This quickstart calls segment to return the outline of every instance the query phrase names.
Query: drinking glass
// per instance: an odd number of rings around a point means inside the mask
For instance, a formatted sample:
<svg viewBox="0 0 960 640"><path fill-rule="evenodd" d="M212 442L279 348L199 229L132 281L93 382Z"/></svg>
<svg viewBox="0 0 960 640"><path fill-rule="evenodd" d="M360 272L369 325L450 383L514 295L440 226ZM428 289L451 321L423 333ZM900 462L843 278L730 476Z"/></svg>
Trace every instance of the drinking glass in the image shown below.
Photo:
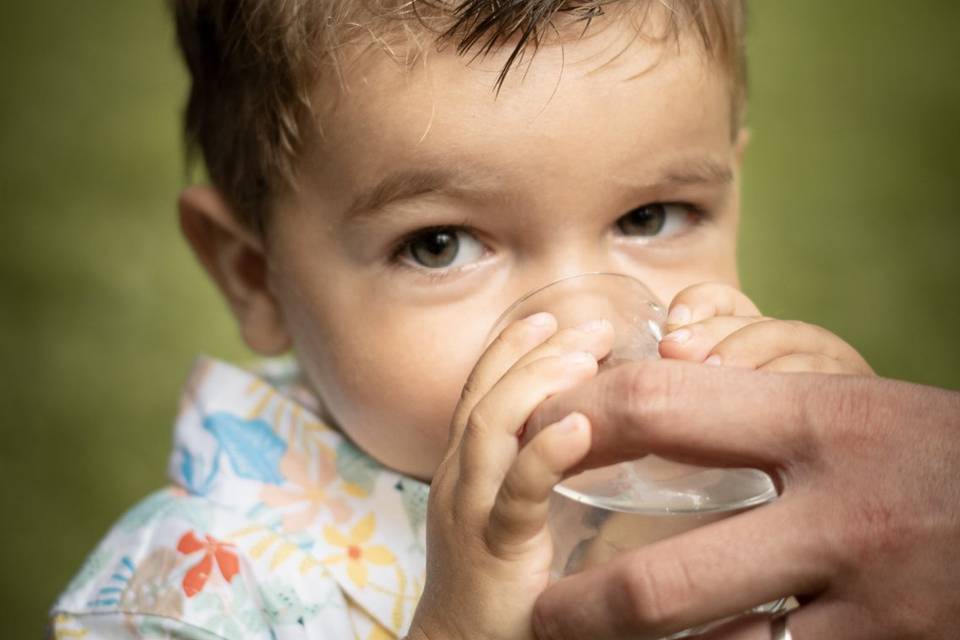
<svg viewBox="0 0 960 640"><path fill-rule="evenodd" d="M554 579L606 561L621 553L733 515L777 498L772 480L760 470L707 468L670 461L651 454L641 458L579 473L556 486L550 503L549 522L555 548L551 574ZM611 352L599 362L600 372L633 361L659 358L659 344L665 323L665 308L643 283L628 275L611 273L590 273L563 278L523 296L501 315L490 334L491 339L514 321L545 310L556 317L559 329L570 328L590 320L603 318L613 324L614 340ZM674 634L668 640L704 632L706 626ZM781 606L780 602L767 604L754 610L771 612Z"/></svg>

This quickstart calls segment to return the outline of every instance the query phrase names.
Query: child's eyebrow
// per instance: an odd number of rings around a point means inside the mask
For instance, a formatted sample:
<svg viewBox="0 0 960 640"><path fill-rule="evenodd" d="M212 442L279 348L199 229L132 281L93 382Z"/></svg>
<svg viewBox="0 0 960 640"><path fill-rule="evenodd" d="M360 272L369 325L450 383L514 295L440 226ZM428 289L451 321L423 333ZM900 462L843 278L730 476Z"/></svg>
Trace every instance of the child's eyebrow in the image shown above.
<svg viewBox="0 0 960 640"><path fill-rule="evenodd" d="M694 184L707 183L726 184L732 182L734 178L734 171L729 163L719 161L712 158L697 158L695 159L686 159L668 167L663 172L661 182L672 185Z"/></svg>
<svg viewBox="0 0 960 640"><path fill-rule="evenodd" d="M459 168L452 165L447 167L408 167L389 173L369 188L362 190L344 213L342 220L346 222L357 222L374 217L389 203L430 194L441 194L466 197L490 197L495 195L497 180L494 175L487 175L475 168ZM611 176L615 182L639 191L649 190L662 187L707 184L726 185L733 181L734 173L730 164L708 157L684 158L670 163L653 172L655 178L648 183L638 184L638 176L627 177Z"/></svg>
<svg viewBox="0 0 960 640"><path fill-rule="evenodd" d="M734 179L734 170L730 164L708 156L684 158L667 163L653 173L654 179L648 182L641 176L634 174L611 176L612 181L623 186L642 191L652 190L658 187L674 187L692 185L715 185L722 186L730 184Z"/></svg>
<svg viewBox="0 0 960 640"><path fill-rule="evenodd" d="M343 220L349 222L371 217L389 203L429 194L443 193L450 195L481 195L493 188L493 179L481 180L476 170L456 169L452 167L408 167L388 174L382 178L372 187L361 191L344 214Z"/></svg>

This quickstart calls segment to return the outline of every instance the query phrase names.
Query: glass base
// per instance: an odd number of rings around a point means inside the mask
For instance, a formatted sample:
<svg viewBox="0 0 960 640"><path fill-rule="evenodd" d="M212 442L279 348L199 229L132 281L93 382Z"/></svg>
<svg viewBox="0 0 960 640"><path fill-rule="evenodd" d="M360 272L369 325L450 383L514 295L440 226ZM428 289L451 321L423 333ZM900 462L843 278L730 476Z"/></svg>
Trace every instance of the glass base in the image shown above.
<svg viewBox="0 0 960 640"><path fill-rule="evenodd" d="M676 633L661 639L662 640L677 640L703 634L719 627L740 617L740 615L761 614L772 614L777 613L785 609L789 598L782 598L776 601L755 607L736 616L732 616L727 618Z"/></svg>
<svg viewBox="0 0 960 640"><path fill-rule="evenodd" d="M678 464L652 455L638 460L589 471L569 479L557 486L551 499L548 520L555 547L551 576L555 579L607 562L623 553L726 518L774 500L777 495L770 477L755 469L717 469ZM663 640L672 640L692 636L716 627L728 619L675 634ZM769 613L781 609L783 600L760 606L748 612Z"/></svg>

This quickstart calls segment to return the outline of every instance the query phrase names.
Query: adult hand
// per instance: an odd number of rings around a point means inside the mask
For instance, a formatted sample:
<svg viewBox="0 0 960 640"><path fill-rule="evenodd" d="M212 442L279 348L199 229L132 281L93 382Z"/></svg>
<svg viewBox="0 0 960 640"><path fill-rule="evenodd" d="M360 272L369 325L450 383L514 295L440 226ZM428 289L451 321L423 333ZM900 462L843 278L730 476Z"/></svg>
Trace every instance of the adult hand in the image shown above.
<svg viewBox="0 0 960 640"><path fill-rule="evenodd" d="M546 400L528 422L528 436L574 410L587 416L593 427L591 451L578 468L598 466L652 452L681 461L716 466L761 468L772 476L782 496L774 503L636 550L608 564L560 580L542 594L535 607L535 633L543 640L583 638L655 638L742 612L758 604L795 594L802 604L788 618L794 640L914 638L957 638L960 603L960 393L878 378L813 374L790 374L718 368L665 360L633 363L605 372L582 386ZM709 638L769 640L771 626L766 621L713 635Z"/></svg>

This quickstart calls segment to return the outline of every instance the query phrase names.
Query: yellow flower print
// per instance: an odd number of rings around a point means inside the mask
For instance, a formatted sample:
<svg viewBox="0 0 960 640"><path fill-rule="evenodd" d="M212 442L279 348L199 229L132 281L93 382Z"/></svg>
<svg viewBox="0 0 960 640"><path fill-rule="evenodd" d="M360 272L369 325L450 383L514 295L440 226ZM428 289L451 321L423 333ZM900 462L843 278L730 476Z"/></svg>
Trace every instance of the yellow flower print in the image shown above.
<svg viewBox="0 0 960 640"><path fill-rule="evenodd" d="M50 631L50 636L51 640L63 640L84 638L88 635L88 631L80 627L80 623L74 617L64 614L57 614L54 619Z"/></svg>
<svg viewBox="0 0 960 640"><path fill-rule="evenodd" d="M347 573L350 579L360 588L366 587L368 571L367 564L386 566L396 564L396 559L392 552L383 545L367 545L375 529L375 515L371 513L356 523L346 537L334 527L329 525L324 528L324 536L328 543L344 549L344 553L329 557L325 561L331 565L343 561L347 562Z"/></svg>
<svg viewBox="0 0 960 640"><path fill-rule="evenodd" d="M395 640L396 636L385 629L380 625L374 622L373 628L367 638L367 640Z"/></svg>

